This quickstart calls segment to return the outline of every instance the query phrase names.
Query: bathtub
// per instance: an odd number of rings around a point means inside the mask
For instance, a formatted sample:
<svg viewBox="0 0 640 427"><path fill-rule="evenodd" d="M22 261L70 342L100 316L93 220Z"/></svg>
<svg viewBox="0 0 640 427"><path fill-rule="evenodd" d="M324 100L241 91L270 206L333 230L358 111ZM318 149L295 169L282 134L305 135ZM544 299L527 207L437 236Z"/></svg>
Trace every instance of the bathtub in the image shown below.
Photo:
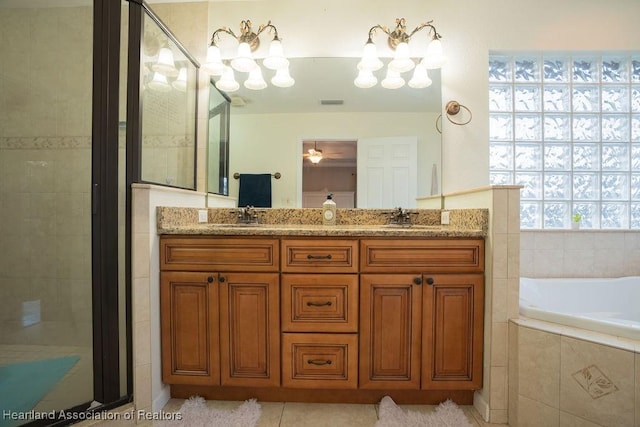
<svg viewBox="0 0 640 427"><path fill-rule="evenodd" d="M640 276L618 278L582 278L542 279L520 278L520 314L529 318L552 322L640 341Z"/></svg>

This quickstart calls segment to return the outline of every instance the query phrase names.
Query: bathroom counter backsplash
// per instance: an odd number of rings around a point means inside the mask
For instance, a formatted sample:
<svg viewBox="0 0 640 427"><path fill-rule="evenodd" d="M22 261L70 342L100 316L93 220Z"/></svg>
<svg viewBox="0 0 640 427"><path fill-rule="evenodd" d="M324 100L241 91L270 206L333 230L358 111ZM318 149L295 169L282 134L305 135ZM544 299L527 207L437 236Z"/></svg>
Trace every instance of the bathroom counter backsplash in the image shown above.
<svg viewBox="0 0 640 427"><path fill-rule="evenodd" d="M433 209L410 209L412 227L389 226L388 222L390 209L337 209L337 224L333 226L322 226L322 208L284 208L256 209L259 213L259 225L236 226L237 208L203 208L157 207L157 234L226 235L254 235L327 236L411 236L434 237L486 237L488 228L488 209L459 209L447 210L450 214L449 225L440 225L441 210ZM198 223L199 211L207 209L208 223Z"/></svg>

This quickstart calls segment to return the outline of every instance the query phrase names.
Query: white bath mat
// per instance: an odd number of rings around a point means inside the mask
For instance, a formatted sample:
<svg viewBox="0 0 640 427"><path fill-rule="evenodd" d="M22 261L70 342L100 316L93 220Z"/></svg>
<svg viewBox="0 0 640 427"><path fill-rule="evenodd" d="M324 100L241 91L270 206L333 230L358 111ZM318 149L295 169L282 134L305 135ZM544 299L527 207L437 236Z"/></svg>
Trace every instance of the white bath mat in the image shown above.
<svg viewBox="0 0 640 427"><path fill-rule="evenodd" d="M165 427L255 427L261 415L261 406L257 403L256 399L247 400L240 406L234 410L226 410L207 407L205 400L201 397L190 397L182 406L178 411L182 419L176 419L159 423L153 422L154 427L158 425Z"/></svg>
<svg viewBox="0 0 640 427"><path fill-rule="evenodd" d="M415 411L405 411L396 405L394 401L386 395L380 402L378 420L375 427L472 427L464 413L455 403L450 400L445 401L435 408L434 412L428 413L423 413Z"/></svg>

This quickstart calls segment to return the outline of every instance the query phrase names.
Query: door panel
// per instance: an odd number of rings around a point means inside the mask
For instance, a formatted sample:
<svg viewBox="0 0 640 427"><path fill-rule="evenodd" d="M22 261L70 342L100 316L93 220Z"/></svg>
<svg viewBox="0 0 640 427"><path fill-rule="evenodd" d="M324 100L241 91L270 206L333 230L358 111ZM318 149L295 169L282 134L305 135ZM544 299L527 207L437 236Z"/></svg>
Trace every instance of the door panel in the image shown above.
<svg viewBox="0 0 640 427"><path fill-rule="evenodd" d="M420 332L422 287L413 284L414 275L361 274L361 289L360 376L360 388L375 388L418 389L420 384Z"/></svg>
<svg viewBox="0 0 640 427"><path fill-rule="evenodd" d="M387 137L383 138L362 138L357 141L357 168L358 172L357 193L357 208L388 208L399 207L412 208L416 207L417 187L417 137Z"/></svg>

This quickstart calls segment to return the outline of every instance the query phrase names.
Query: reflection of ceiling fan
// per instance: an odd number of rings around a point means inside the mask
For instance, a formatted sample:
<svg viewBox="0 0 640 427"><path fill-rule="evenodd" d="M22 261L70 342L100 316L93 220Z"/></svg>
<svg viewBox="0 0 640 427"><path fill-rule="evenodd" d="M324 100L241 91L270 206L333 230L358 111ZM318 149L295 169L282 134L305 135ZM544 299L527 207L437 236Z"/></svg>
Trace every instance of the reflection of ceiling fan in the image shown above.
<svg viewBox="0 0 640 427"><path fill-rule="evenodd" d="M342 153L335 152L328 155L323 153L323 151L317 147L317 141L314 141L314 147L307 150L307 153L304 153L302 156L309 159L312 164L318 164L321 160L326 159L337 158L341 157L332 157L332 154L340 154Z"/></svg>
<svg viewBox="0 0 640 427"><path fill-rule="evenodd" d="M313 164L317 164L321 161L323 157L323 153L322 150L317 149L317 144L318 143L314 142L314 148L310 148L308 151L308 154L303 155L308 158Z"/></svg>

